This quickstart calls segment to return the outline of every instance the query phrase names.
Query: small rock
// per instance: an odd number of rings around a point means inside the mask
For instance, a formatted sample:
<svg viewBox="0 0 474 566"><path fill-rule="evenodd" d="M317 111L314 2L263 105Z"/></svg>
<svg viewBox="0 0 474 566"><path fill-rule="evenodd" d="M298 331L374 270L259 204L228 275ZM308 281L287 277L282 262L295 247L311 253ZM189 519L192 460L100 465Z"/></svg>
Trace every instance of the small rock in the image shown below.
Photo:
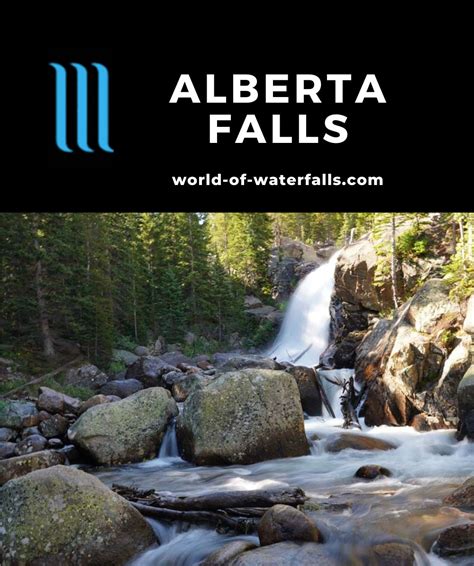
<svg viewBox="0 0 474 566"><path fill-rule="evenodd" d="M114 349L112 352L112 359L115 361L121 362L127 366L129 366L136 362L139 357L135 354L126 350Z"/></svg>
<svg viewBox="0 0 474 566"><path fill-rule="evenodd" d="M176 365L171 365L160 357L152 356L145 356L138 358L138 360L128 368L126 376L127 380L131 378L138 380L142 383L144 387L151 387L162 386L162 376L166 373L177 370Z"/></svg>
<svg viewBox="0 0 474 566"><path fill-rule="evenodd" d="M67 419L62 415L56 414L49 419L40 423L39 427L42 434L47 438L51 438L60 436L64 435L67 431L69 427L69 423Z"/></svg>
<svg viewBox="0 0 474 566"><path fill-rule="evenodd" d="M115 395L106 395L106 396L110 403L111 402L116 402L121 400L121 398L119 396Z"/></svg>
<svg viewBox="0 0 474 566"><path fill-rule="evenodd" d="M39 422L38 411L34 403L27 401L16 401L8 400L1 403L0 408L0 427L10 428L19 430L19 429L38 425Z"/></svg>
<svg viewBox="0 0 474 566"><path fill-rule="evenodd" d="M42 410L38 412L39 422L41 422L51 418L52 415L46 411Z"/></svg>
<svg viewBox="0 0 474 566"><path fill-rule="evenodd" d="M378 465L366 465L359 468L356 472L354 477L361 478L369 480L373 480L378 478L384 476L390 477L392 475L390 471L386 468Z"/></svg>
<svg viewBox="0 0 474 566"><path fill-rule="evenodd" d="M226 566L235 558L243 552L257 548L255 544L249 541L241 540L236 540L228 543L219 548L208 556L201 564L201 566Z"/></svg>
<svg viewBox="0 0 474 566"><path fill-rule="evenodd" d="M457 525L443 530L437 539L433 548L434 552L443 557L450 556L458 556L463 555L470 556L474 556L474 523L467 523L465 524Z"/></svg>
<svg viewBox="0 0 474 566"><path fill-rule="evenodd" d="M213 369L213 366L209 361L205 360L200 360L196 362L196 366L200 369L205 371L211 369Z"/></svg>
<svg viewBox="0 0 474 566"><path fill-rule="evenodd" d="M345 449L364 450L389 450L397 448L395 445L387 441L359 434L347 433L343 433L339 434L333 434L326 439L325 447L327 452L338 452Z"/></svg>
<svg viewBox="0 0 474 566"><path fill-rule="evenodd" d="M140 357L141 356L147 356L151 354L149 348L142 346L137 346L134 351L135 355Z"/></svg>
<svg viewBox="0 0 474 566"><path fill-rule="evenodd" d="M163 376L162 379L163 383L168 387L172 387L175 383L178 383L186 379L186 375L181 371L171 371Z"/></svg>
<svg viewBox="0 0 474 566"><path fill-rule="evenodd" d="M35 426L36 427L28 427L22 430L21 435L22 439L23 439L29 436L34 435L40 434L40 432L39 427Z"/></svg>
<svg viewBox="0 0 474 566"><path fill-rule="evenodd" d="M101 404L110 402L109 397L103 394L97 394L99 395L95 395L84 402L81 407L79 413L80 416L82 414L91 407ZM107 383L106 385L103 387L107 387ZM113 382L108 382L111 383Z"/></svg>
<svg viewBox="0 0 474 566"><path fill-rule="evenodd" d="M248 295L244 297L244 308L248 310L256 308L259 308L263 306L263 304L260 299L256 297L251 295Z"/></svg>
<svg viewBox="0 0 474 566"><path fill-rule="evenodd" d="M9 458L15 455L16 444L13 442L0 442L0 460L2 459Z"/></svg>
<svg viewBox="0 0 474 566"><path fill-rule="evenodd" d="M108 396L112 395L120 398L121 399L125 398L143 389L144 387L142 383L136 379L126 379L124 380L117 380L109 382L101 388L101 394L104 396Z"/></svg>
<svg viewBox="0 0 474 566"><path fill-rule="evenodd" d="M474 476L469 478L459 487L450 495L444 498L443 502L448 505L459 508L468 510L470 509L474 509Z"/></svg>
<svg viewBox="0 0 474 566"><path fill-rule="evenodd" d="M158 356L164 352L164 343L163 339L157 339L155 342L153 349L153 354L156 356Z"/></svg>
<svg viewBox="0 0 474 566"><path fill-rule="evenodd" d="M261 519L258 526L258 533L261 546L269 545L285 541L293 541L297 540L301 541L322 542L321 534L313 522L302 512L288 505L275 505L266 512Z"/></svg>
<svg viewBox="0 0 474 566"><path fill-rule="evenodd" d="M40 393L37 404L38 409L47 411L50 413L57 413L72 412L77 414L79 412L81 405L81 400L71 397L47 387L40 387Z"/></svg>
<svg viewBox="0 0 474 566"><path fill-rule="evenodd" d="M169 351L159 357L162 361L172 366L178 367L176 366L181 363L192 365L192 359L186 356L180 351L176 350L177 351Z"/></svg>
<svg viewBox="0 0 474 566"><path fill-rule="evenodd" d="M47 443L47 439L43 436L39 434L33 434L18 442L16 446L15 453L18 456L29 454L34 452L38 452L45 449Z"/></svg>
<svg viewBox="0 0 474 566"><path fill-rule="evenodd" d="M0 485L4 484L10 480L27 474L33 471L46 468L52 466L65 463L65 455L58 452L50 450L44 450L39 452L15 457L0 461Z"/></svg>
<svg viewBox="0 0 474 566"><path fill-rule="evenodd" d="M16 437L16 433L13 429L4 427L3 427L1 428L0 429L0 442L7 442L15 438Z"/></svg>
<svg viewBox="0 0 474 566"><path fill-rule="evenodd" d="M413 566L416 564L414 551L412 547L407 544L399 543L384 543L376 545L371 548L373 561L369 563L374 566Z"/></svg>
<svg viewBox="0 0 474 566"><path fill-rule="evenodd" d="M47 446L52 449L61 449L64 445L62 441L58 438L52 438L47 441Z"/></svg>

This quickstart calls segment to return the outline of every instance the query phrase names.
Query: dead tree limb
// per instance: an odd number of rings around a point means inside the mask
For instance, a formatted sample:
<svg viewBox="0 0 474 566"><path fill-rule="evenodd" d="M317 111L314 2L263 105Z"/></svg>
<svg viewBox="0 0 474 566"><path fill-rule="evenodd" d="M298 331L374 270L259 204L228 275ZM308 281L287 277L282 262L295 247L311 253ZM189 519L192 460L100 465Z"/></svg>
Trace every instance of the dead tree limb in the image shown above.
<svg viewBox="0 0 474 566"><path fill-rule="evenodd" d="M319 375L315 368L312 368L314 373L318 390L322 401L332 418L335 418L335 414L327 397L323 387L322 386Z"/></svg>
<svg viewBox="0 0 474 566"><path fill-rule="evenodd" d="M57 375L66 369L74 365L82 359L82 356L80 355L73 360L52 371L32 380L1 395L0 394L0 398L5 398L17 393L22 390L32 385L38 384L47 379L56 375Z"/></svg>
<svg viewBox="0 0 474 566"><path fill-rule="evenodd" d="M240 508L268 508L277 504L296 506L302 504L308 499L303 490L299 488L294 488L278 491L261 490L257 491L243 491L219 492L197 496L176 496L167 494L157 493L152 490L142 491L130 487L113 484L112 489L127 500L134 502L145 503L153 507L181 511L207 511L224 510Z"/></svg>
<svg viewBox="0 0 474 566"><path fill-rule="evenodd" d="M218 529L225 529L247 534L256 530L258 520L251 518L229 517L225 511L185 511L156 507L135 502L131 502L133 506L144 515L147 516L165 520L177 520L192 523L201 523L212 524Z"/></svg>

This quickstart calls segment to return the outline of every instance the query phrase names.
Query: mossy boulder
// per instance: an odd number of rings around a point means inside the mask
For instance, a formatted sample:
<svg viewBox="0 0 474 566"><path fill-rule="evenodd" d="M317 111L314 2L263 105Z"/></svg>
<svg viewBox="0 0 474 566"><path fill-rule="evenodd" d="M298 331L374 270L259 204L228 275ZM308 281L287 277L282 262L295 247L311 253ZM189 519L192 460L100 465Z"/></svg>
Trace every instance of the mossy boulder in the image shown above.
<svg viewBox="0 0 474 566"><path fill-rule="evenodd" d="M23 476L31 472L65 463L66 459L65 455L59 452L52 450L42 450L30 454L20 455L15 457L0 461L0 486L12 479Z"/></svg>
<svg viewBox="0 0 474 566"><path fill-rule="evenodd" d="M165 430L170 419L177 415L178 411L176 404L167 390L157 387L140 391L123 400L108 404L102 404L92 407L83 414L69 430L69 439L78 447L89 455L99 464L112 465L131 462L138 462L156 455L160 446Z"/></svg>
<svg viewBox="0 0 474 566"><path fill-rule="evenodd" d="M178 419L177 434L182 455L186 460L202 465L248 464L269 459L300 456L310 453L304 430L304 417L297 385L292 376L285 372L261 369L245 369L240 371L226 373L212 382L205 388L194 391L185 402L183 412Z"/></svg>
<svg viewBox="0 0 474 566"><path fill-rule="evenodd" d="M110 490L96 478L76 469L59 465L48 469L33 472L21 478L10 481L0 490L0 550L5 564L77 565L118 566L126 563L130 558L155 542L155 537L151 528L142 516L124 499Z"/></svg>
<svg viewBox="0 0 474 566"><path fill-rule="evenodd" d="M18 400L0 400L0 427L5 427L17 430L26 427L35 426L39 423L38 410L33 402Z"/></svg>

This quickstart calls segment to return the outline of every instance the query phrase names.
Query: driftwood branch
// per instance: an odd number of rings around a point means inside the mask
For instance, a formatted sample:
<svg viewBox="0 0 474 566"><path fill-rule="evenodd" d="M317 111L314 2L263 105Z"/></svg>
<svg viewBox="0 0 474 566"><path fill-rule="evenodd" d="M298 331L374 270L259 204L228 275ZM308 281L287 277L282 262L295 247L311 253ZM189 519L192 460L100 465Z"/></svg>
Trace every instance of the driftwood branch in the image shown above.
<svg viewBox="0 0 474 566"><path fill-rule="evenodd" d="M0 394L0 398L4 398L8 397L13 394L15 394L32 385L38 384L45 380L58 374L65 370L74 365L82 359L82 354L73 360L63 365L58 368L39 377L32 380L1 395Z"/></svg>
<svg viewBox="0 0 474 566"><path fill-rule="evenodd" d="M231 517L224 511L182 511L156 507L135 502L131 504L143 515L165 520L176 520L193 523L201 523L212 524L218 529L229 529L236 532L246 534L255 531L258 523L258 519L243 517Z"/></svg>
<svg viewBox="0 0 474 566"><path fill-rule="evenodd" d="M113 484L112 489L117 493L129 501L144 515L166 520L178 520L193 523L205 523L213 525L218 529L226 529L241 533L253 532L256 528L259 518L272 506L278 504L284 504L296 507L308 499L304 492L299 488L291 488L279 491L269 491L265 490L221 492L198 496L175 496L171 494L157 493L153 490L144 491L131 487Z"/></svg>
<svg viewBox="0 0 474 566"><path fill-rule="evenodd" d="M321 399L324 405L332 417L333 418L335 418L335 414L328 399L320 380L320 377L318 373L315 368L313 368L313 372L315 376L317 387L319 391Z"/></svg>

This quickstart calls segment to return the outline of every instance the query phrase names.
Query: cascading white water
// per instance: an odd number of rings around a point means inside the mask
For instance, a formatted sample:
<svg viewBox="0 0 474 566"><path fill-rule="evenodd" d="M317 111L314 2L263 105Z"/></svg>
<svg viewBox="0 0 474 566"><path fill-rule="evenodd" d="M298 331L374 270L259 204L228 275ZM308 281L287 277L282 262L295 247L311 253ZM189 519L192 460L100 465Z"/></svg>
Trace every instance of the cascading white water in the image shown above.
<svg viewBox="0 0 474 566"><path fill-rule="evenodd" d="M169 423L162 441L159 452L158 458L174 458L179 457L179 453L176 432L176 423L174 419L173 421Z"/></svg>
<svg viewBox="0 0 474 566"><path fill-rule="evenodd" d="M299 283L289 303L281 329L272 347L266 354L275 358L280 361L293 361L298 364L310 367L318 364L320 355L326 348L328 344L330 319L329 306L334 284L334 276L338 253L331 257L329 261L311 272Z"/></svg>

